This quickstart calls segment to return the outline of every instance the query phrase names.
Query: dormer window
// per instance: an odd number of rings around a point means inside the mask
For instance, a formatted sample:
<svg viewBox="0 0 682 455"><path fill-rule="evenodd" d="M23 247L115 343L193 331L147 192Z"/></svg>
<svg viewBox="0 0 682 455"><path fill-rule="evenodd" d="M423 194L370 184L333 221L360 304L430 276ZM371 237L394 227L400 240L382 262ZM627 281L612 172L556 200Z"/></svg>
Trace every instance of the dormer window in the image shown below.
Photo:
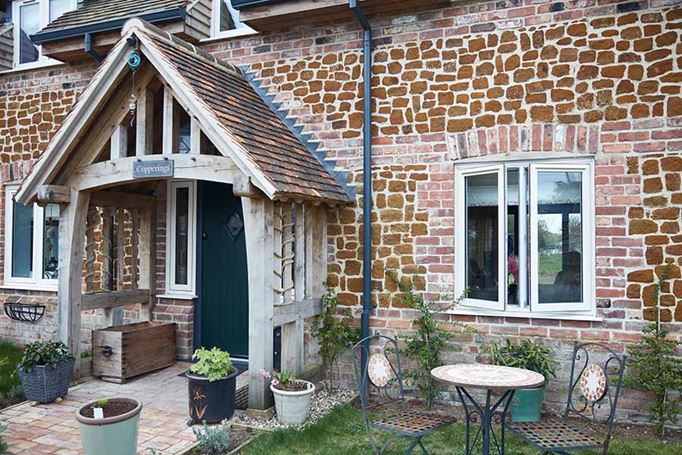
<svg viewBox="0 0 682 455"><path fill-rule="evenodd" d="M31 41L31 36L65 13L76 8L76 0L21 0L13 2L12 11L12 20L14 24L14 64L15 68L37 64L41 64L47 61L46 57L42 56L41 49Z"/></svg>
<svg viewBox="0 0 682 455"><path fill-rule="evenodd" d="M231 0L213 0L212 29L212 38L225 38L256 33L256 31L247 25L241 22L239 16L239 11L232 6Z"/></svg>

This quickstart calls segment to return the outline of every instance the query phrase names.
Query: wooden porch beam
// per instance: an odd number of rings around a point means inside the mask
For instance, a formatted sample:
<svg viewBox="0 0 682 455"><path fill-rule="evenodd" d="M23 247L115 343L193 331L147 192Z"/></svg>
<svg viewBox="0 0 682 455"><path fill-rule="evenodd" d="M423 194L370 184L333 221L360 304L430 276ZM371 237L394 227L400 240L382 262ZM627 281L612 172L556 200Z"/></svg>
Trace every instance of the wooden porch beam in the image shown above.
<svg viewBox="0 0 682 455"><path fill-rule="evenodd" d="M110 148L110 159L115 159L124 158L127 156L128 134L127 126L123 124L118 124L114 129L113 133L111 137Z"/></svg>
<svg viewBox="0 0 682 455"><path fill-rule="evenodd" d="M44 185L39 188L37 195L37 201L39 205L44 205L53 203L60 204L66 204L70 203L71 193L68 187L57 185Z"/></svg>
<svg viewBox="0 0 682 455"><path fill-rule="evenodd" d="M138 157L153 154L153 125L154 103L154 93L148 88L141 91L138 97L137 102L136 133L136 149L135 153Z"/></svg>
<svg viewBox="0 0 682 455"><path fill-rule="evenodd" d="M168 87L164 86L163 91L163 125L162 155L171 155L173 152L174 138L175 134L174 125L174 100L172 92Z"/></svg>
<svg viewBox="0 0 682 455"><path fill-rule="evenodd" d="M59 238L59 247L60 251L59 260L58 289L58 328L60 339L66 344L76 359L80 359L80 344L82 273L86 221L90 195L86 192L71 191L71 202L67 205L62 205L60 211ZM78 379L81 373L80 368L80 362L75 362L74 375Z"/></svg>
<svg viewBox="0 0 682 455"><path fill-rule="evenodd" d="M111 292L99 292L83 294L81 300L81 311L100 309L108 309L142 303L140 304L149 303L149 289L138 289L134 290L126 290Z"/></svg>
<svg viewBox="0 0 682 455"><path fill-rule="evenodd" d="M272 280L274 244L274 212L273 203L265 198L242 198L244 218L244 230L246 239L249 301L249 342L248 346L249 362L249 408L265 410L272 405L272 398L268 381L260 373L260 369L272 370L274 345L273 305L275 292L272 287Z"/></svg>
<svg viewBox="0 0 682 455"><path fill-rule="evenodd" d="M287 305L279 305L274 307L273 314L273 324L275 327L293 323L297 321L302 321L306 319L317 315L322 312L322 300L319 298L313 298L295 302ZM303 346L301 342L301 356ZM282 369L289 371L285 368Z"/></svg>
<svg viewBox="0 0 682 455"><path fill-rule="evenodd" d="M201 137L202 133L200 127L199 121L194 117L192 117L190 127L190 154L195 155L199 155L201 152Z"/></svg>

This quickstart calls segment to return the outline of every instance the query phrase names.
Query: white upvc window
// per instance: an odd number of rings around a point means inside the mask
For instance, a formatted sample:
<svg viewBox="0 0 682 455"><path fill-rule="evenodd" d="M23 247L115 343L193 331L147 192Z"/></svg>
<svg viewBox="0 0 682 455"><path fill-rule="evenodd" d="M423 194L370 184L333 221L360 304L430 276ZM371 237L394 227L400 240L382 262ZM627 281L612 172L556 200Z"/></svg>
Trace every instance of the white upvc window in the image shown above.
<svg viewBox="0 0 682 455"><path fill-rule="evenodd" d="M211 28L211 38L228 38L258 33L254 29L241 22L239 18L239 11L232 6L231 0L213 0Z"/></svg>
<svg viewBox="0 0 682 455"><path fill-rule="evenodd" d="M49 204L43 207L37 205L27 206L15 202L14 197L19 186L5 186L5 229L4 288L57 291L59 247L59 204Z"/></svg>
<svg viewBox="0 0 682 455"><path fill-rule="evenodd" d="M27 68L44 65L54 61L42 55L41 47L33 43L30 37L66 12L76 9L78 0L17 0L12 3L12 21L14 25L14 68Z"/></svg>
<svg viewBox="0 0 682 455"><path fill-rule="evenodd" d="M594 229L593 162L588 159L575 160L554 160L458 165L455 172L455 273L455 295L467 294L459 307L511 314L574 314L595 315L594 257Z"/></svg>
<svg viewBox="0 0 682 455"><path fill-rule="evenodd" d="M189 298L194 298L196 291L195 281L196 243L196 181L171 181L168 185L168 195L166 253L166 295Z"/></svg>

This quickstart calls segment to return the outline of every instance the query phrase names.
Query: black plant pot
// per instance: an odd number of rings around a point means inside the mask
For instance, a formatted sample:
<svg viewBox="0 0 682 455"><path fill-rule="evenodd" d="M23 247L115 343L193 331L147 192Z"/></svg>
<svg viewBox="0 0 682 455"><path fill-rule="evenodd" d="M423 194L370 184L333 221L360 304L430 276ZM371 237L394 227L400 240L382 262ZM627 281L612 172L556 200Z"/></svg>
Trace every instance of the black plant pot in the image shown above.
<svg viewBox="0 0 682 455"><path fill-rule="evenodd" d="M232 373L216 381L210 382L206 377L194 375L189 371L185 372L188 379L189 397L189 415L191 420L191 424L196 424L204 422L211 423L217 423L232 417L235 407L236 377L240 374L239 370L235 369Z"/></svg>
<svg viewBox="0 0 682 455"><path fill-rule="evenodd" d="M58 398L62 398L67 394L74 366L75 360L74 359L52 366L32 366L27 373L16 367L21 381L24 394L27 400L34 401L41 403L50 403L54 401Z"/></svg>

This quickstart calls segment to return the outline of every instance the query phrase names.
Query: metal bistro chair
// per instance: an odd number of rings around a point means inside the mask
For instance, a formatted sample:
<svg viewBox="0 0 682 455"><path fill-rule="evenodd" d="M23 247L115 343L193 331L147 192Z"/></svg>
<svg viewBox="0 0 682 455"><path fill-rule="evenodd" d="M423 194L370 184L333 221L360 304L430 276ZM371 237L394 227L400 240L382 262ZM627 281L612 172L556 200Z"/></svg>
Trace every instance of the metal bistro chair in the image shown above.
<svg viewBox="0 0 682 455"><path fill-rule="evenodd" d="M545 454L567 454L573 451L588 449L602 449L602 454L607 455L618 401L620 395L626 360L626 356L617 353L601 343L589 343L579 344L577 341L574 345L573 357L566 408L561 421L552 421L533 423L517 423L510 426L510 430L527 441ZM607 434L604 440L600 441L574 427L569 426L569 416L577 416L585 420L601 423L606 429ZM596 350L601 352L600 360L591 360L590 355L594 355Z"/></svg>
<svg viewBox="0 0 682 455"><path fill-rule="evenodd" d="M436 430L456 422L454 418L433 413L428 413L409 410L404 394L400 357L396 340L382 335L372 335L350 346L359 392L365 427L374 454L382 454L392 443L402 439L412 440L405 453L410 454L419 445L423 454L429 454L422 442L422 438ZM384 431L392 434L381 447L379 441L375 440L371 433L372 429ZM372 350L371 343L377 341L384 344L377 349ZM367 360L367 367L361 372L363 352ZM370 414L381 412L377 419L372 419ZM374 398L370 402L370 395ZM391 362L392 357L396 362Z"/></svg>

